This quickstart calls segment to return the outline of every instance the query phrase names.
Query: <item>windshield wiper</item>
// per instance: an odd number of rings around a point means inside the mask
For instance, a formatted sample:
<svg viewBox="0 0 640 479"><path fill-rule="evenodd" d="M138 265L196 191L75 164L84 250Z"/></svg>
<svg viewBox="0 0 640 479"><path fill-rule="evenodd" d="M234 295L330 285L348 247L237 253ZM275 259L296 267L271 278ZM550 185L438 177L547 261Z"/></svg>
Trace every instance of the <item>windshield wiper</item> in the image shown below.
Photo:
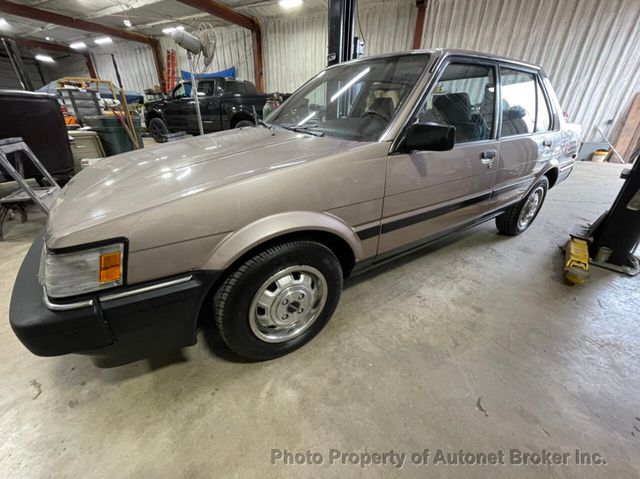
<svg viewBox="0 0 640 479"><path fill-rule="evenodd" d="M269 129L273 129L273 125L270 124L261 119L258 118L257 120L257 124L261 126L265 127Z"/></svg>
<svg viewBox="0 0 640 479"><path fill-rule="evenodd" d="M325 135L325 133L321 131L315 131L310 129L315 127L311 125L300 126L298 125L290 125L284 124L286 125L278 125L284 128L296 132L301 133L305 133L314 136L321 137Z"/></svg>

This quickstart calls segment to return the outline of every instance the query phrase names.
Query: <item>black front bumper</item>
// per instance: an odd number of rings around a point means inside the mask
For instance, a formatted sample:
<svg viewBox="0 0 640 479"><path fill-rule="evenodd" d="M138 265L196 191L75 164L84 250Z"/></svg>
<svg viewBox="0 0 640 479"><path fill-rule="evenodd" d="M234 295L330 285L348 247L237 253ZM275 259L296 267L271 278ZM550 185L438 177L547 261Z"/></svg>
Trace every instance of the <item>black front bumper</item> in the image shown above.
<svg viewBox="0 0 640 479"><path fill-rule="evenodd" d="M142 359L162 351L171 350L196 344L197 325L201 307L217 276L217 272L196 272L173 278L121 288L90 297L82 297L83 301L92 300L92 305L63 311L54 311L45 305L42 287L38 280L40 257L44 239L40 237L33 243L22 264L14 286L10 308L10 324L16 335L31 352L40 356L54 356L72 353L80 353L92 356L96 365L106 367ZM128 292L133 294L106 301L108 295ZM174 279L185 279L177 284L163 286ZM137 292L149 286L161 286L155 289Z"/></svg>

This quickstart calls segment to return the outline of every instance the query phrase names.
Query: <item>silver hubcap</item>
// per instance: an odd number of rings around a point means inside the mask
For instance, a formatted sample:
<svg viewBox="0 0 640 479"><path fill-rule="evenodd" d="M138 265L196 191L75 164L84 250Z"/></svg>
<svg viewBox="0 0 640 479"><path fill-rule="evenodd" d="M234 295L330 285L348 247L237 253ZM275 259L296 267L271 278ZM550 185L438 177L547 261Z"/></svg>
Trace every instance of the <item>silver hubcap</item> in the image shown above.
<svg viewBox="0 0 640 479"><path fill-rule="evenodd" d="M518 225L521 230L527 227L533 219L541 205L543 199L544 193L544 188L540 186L533 191L528 197L520 213L518 221Z"/></svg>
<svg viewBox="0 0 640 479"><path fill-rule="evenodd" d="M304 265L295 265L280 271L270 277L258 290L252 301L249 314L249 321L252 332L261 340L272 343L283 342L297 337L310 327L323 310L328 294L326 280L320 271L310 266Z"/></svg>

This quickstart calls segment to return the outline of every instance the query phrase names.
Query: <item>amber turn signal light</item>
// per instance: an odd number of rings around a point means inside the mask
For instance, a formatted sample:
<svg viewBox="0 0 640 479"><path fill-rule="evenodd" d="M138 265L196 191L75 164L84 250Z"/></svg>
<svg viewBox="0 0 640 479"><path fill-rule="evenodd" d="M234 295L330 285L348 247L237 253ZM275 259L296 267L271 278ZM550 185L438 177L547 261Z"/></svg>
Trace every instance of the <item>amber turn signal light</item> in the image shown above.
<svg viewBox="0 0 640 479"><path fill-rule="evenodd" d="M122 271L121 252L112 252L100 256L100 281L101 283L117 281L117 280L121 279Z"/></svg>

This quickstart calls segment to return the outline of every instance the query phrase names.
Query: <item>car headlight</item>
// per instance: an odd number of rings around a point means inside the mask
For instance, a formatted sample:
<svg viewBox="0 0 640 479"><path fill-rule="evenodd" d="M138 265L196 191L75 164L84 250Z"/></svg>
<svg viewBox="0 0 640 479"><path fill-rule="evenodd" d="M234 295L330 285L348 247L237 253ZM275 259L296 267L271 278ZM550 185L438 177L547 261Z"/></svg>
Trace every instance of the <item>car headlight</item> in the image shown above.
<svg viewBox="0 0 640 479"><path fill-rule="evenodd" d="M57 298L77 295L101 290L122 285L124 272L124 243L116 243L70 253L59 254L43 251L41 274L40 280L44 287L48 296Z"/></svg>

